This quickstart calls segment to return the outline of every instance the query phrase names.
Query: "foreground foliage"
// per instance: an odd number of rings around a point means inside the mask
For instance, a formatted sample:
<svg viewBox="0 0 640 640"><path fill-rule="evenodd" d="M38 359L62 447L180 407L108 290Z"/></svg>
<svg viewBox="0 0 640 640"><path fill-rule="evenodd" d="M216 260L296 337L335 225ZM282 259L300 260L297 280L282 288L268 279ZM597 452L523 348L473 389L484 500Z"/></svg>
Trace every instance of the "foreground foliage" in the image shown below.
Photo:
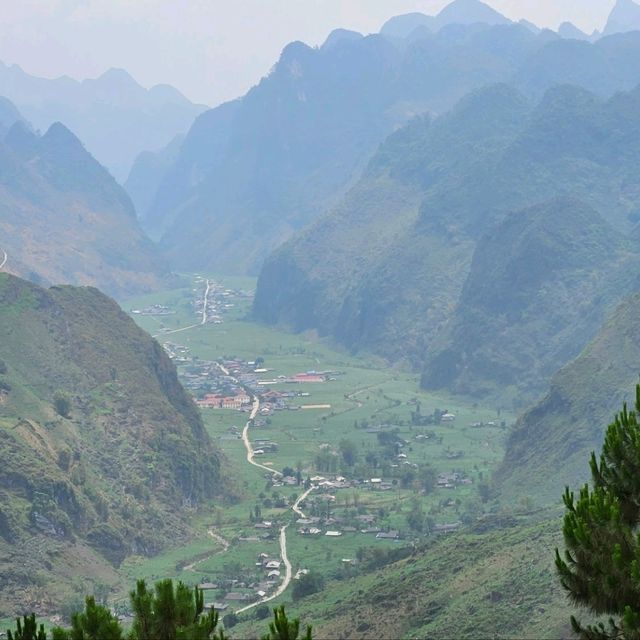
<svg viewBox="0 0 640 640"><path fill-rule="evenodd" d="M593 488L584 484L577 498L567 487L564 497L566 509L563 530L566 547L564 559L556 549L556 566L562 583L572 601L599 616L609 616L608 621L584 626L572 615L571 621L574 631L587 640L614 638L640 639L640 540L638 533L640 516L640 384L636 388L635 411L629 411L626 404L607 430L599 462L594 452L590 461Z"/></svg>
<svg viewBox="0 0 640 640"><path fill-rule="evenodd" d="M84 611L73 614L71 629L54 628L51 633L51 640L193 640L230 640L224 631L218 628L219 614L212 608L205 613L204 593L196 587L192 589L180 581L174 586L173 580L168 579L157 582L154 589L149 589L144 579L138 581L135 589L129 593L134 616L133 626L127 635L118 620L105 606L96 603L92 595L86 598ZM274 619L269 624L269 631L261 640L312 640L312 628L308 625L304 634L300 636L300 619L288 620L283 605L273 609ZM43 624L38 625L35 614L16 620L16 629L7 631L7 640L49 640Z"/></svg>

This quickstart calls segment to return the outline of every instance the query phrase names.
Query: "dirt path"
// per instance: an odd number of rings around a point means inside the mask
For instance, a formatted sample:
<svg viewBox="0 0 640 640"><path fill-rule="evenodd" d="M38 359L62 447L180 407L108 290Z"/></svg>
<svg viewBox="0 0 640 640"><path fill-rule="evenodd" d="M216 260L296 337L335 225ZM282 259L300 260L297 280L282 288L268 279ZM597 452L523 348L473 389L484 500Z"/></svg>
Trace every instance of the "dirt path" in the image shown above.
<svg viewBox="0 0 640 640"><path fill-rule="evenodd" d="M5 265L8 259L8 254L3 249L2 254L2 258L0 258L0 269L2 269Z"/></svg>
<svg viewBox="0 0 640 640"><path fill-rule="evenodd" d="M206 287L204 296L203 300L203 304L202 319L200 324L202 325L206 324L208 318L207 316L208 298L210 291L210 282L208 278L206 281Z"/></svg>
<svg viewBox="0 0 640 640"><path fill-rule="evenodd" d="M188 571L195 571L195 567L200 564L206 561L215 556L223 553L227 551L230 545L228 541L218 534L216 533L214 528L210 527L207 532L210 537L212 538L222 546L222 548L215 552L210 554L203 558L197 560L185 566L183 570Z"/></svg>
<svg viewBox="0 0 640 640"><path fill-rule="evenodd" d="M190 325L186 327L181 328L155 334L151 337L156 338L161 337L185 331L204 325L207 321L207 311L208 297L210 290L210 282L207 278L206 286L203 303L204 303L201 321L195 324ZM0 269L2 266L0 264Z"/></svg>
<svg viewBox="0 0 640 640"><path fill-rule="evenodd" d="M282 476L282 473L276 470L261 464L254 461L254 450L249 439L249 427L252 421L258 413L260 405L258 397L254 395L253 403L253 407L249 418L244 427L242 434L242 438L246 451L246 458L248 463L256 467L260 468L278 476Z"/></svg>
<svg viewBox="0 0 640 640"><path fill-rule="evenodd" d="M287 547L286 531L288 524L281 527L279 535L279 542L281 559L285 568L285 574L284 579L280 585L274 593L259 600L236 611L237 614L244 612L264 603L272 600L281 595L288 587L292 579L292 566L288 558ZM305 517L304 513L299 507L300 503L316 488L312 486L303 493L298 498L292 506L292 510L301 517Z"/></svg>

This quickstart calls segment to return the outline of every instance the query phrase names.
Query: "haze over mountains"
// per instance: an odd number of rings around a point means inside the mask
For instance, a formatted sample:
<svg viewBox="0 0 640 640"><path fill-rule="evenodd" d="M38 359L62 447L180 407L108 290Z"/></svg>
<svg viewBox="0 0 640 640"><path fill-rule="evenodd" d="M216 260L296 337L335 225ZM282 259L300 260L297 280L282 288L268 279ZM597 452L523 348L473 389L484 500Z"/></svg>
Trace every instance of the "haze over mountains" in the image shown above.
<svg viewBox="0 0 640 640"><path fill-rule="evenodd" d="M516 384L520 399L543 389L550 374L580 350L621 295L638 285L637 246L624 236L634 227L639 209L637 172L640 89L603 101L584 90L567 86L549 90L537 105L504 84L474 92L447 115L435 120L417 119L390 137L371 161L362 179L333 211L273 254L261 272L254 307L257 318L300 330L312 328L333 336L351 349L373 349L392 359L407 358L417 366L426 362L423 384L481 395ZM584 301L590 312L578 311Z"/></svg>
<svg viewBox="0 0 640 640"><path fill-rule="evenodd" d="M0 63L0 94L13 102L24 116L38 130L45 131L55 122L61 122L79 137L92 155L111 172L118 181L124 182L137 155L143 151L161 149L177 135L185 132L194 120L206 107L192 103L174 88L167 85L157 85L148 90L143 88L123 69L111 69L97 78L78 81L68 77L53 79L39 78L28 74L16 65L8 66Z"/></svg>
<svg viewBox="0 0 640 640"><path fill-rule="evenodd" d="M4 101L1 121L4 132L0 145L0 249L8 254L6 269L41 283L93 284L112 294L149 290L157 287L168 273L168 268L156 249L139 228L131 200L114 179L87 151L71 131L60 123L54 123L44 135L35 134L9 101Z"/></svg>
<svg viewBox="0 0 640 640"><path fill-rule="evenodd" d="M263 544L286 565L286 535L320 534L299 528L301 486L329 492L326 477L354 480L343 520L308 495L311 516L326 508L329 545L343 534L387 534L366 565L368 544L341 562L328 589L295 606L322 617L327 637L563 636L569 630L550 551L559 541L557 501L565 485L586 480L588 452L600 446L606 421L637 383L640 333L640 4L618 0L600 38L564 23L558 33L509 20L478 0L456 0L434 17L415 13L393 18L372 36L336 28L321 47L289 43L270 73L243 97L206 111L168 87L141 88L126 72L113 70L94 80L42 80L0 65L0 168L0 270L0 325L0 616L45 602L42 584L58 581L62 593L46 602L52 612L78 585L116 584L122 562L193 540L195 525L204 529L188 564L144 565L149 574L190 569L195 584L215 576L217 553L238 552L253 565ZM122 300L140 292L157 294L136 302L134 316L160 337L208 415L204 421L160 343L136 326L107 294ZM221 590L237 604L265 589L230 563ZM280 428L290 442L252 450L248 432ZM293 468L252 462L254 455L305 454L318 452ZM259 276L252 304L244 286L213 283L213 274ZM257 358L321 368L332 352L332 369L293 376ZM297 570L319 559L306 551L311 538L296 538ZM236 483L245 503L213 512L213 498L237 498L228 488ZM173 271L189 273L193 284L173 291ZM382 604L397 613L374 621L372 612ZM313 394L313 404L287 405L285 400ZM418 397L437 403L423 415ZM305 345L280 332L305 333ZM321 391L288 391L303 382ZM234 463L222 473L226 445ZM445 430L462 444L443 444ZM362 387L342 389L361 374ZM403 510L411 500L414 526ZM246 341L239 324L255 333Z"/></svg>
<svg viewBox="0 0 640 640"><path fill-rule="evenodd" d="M629 90L640 81L639 55L640 36L634 32L592 42L561 38L550 31L535 32L528 26L513 23L480 2L457 0L434 18L413 14L388 21L380 34L364 37L352 32L336 30L318 50L297 42L287 46L272 72L244 97L207 112L197 119L172 163L146 157L136 168L136 176L147 175L146 184L137 180L134 190L144 228L159 241L175 267L188 270L206 265L211 269L237 273L256 272L269 252L332 206L357 178L378 144L392 131L420 112L443 113L470 91L493 82L512 82L529 97L538 98L549 88L560 83L576 84L606 97L619 90ZM160 173L151 166L162 164Z"/></svg>

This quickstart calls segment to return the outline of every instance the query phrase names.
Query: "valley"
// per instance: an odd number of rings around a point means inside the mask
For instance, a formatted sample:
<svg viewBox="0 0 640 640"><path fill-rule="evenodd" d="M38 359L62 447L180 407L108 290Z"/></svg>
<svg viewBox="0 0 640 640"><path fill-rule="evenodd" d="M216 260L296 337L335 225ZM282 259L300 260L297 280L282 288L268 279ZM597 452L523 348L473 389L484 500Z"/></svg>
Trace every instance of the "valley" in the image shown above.
<svg viewBox="0 0 640 640"><path fill-rule="evenodd" d="M419 389L419 376L391 367L372 355L351 355L312 334L293 335L247 321L255 282L249 278L219 278L191 276L191 286L127 300L122 304L143 328L157 336L178 367L180 379L200 405L207 431L227 459L222 471L234 477L238 497L216 507L210 515L199 516L198 535L193 542L150 559L127 559L122 570L128 585L136 576L153 580L170 577L208 586L204 597L225 615L235 612L242 621L263 602L290 601L289 576L298 581L304 574L321 576L321 581L350 579L360 573L370 554L400 556L422 539L446 536L498 508L488 495L490 473L503 458L505 437L515 417L506 410ZM523 496L518 508L531 508L531 497Z"/></svg>

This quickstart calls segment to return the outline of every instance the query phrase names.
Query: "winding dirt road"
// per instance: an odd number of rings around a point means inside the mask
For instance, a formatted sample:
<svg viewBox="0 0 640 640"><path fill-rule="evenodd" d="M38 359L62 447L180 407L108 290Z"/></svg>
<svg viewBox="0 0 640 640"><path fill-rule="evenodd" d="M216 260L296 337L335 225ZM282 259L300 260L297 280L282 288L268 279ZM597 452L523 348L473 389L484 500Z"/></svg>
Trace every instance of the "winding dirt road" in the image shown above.
<svg viewBox="0 0 640 640"><path fill-rule="evenodd" d="M260 406L259 400L257 396L254 396L252 409L250 416L243 429L242 438L246 451L246 458L248 463L256 467L260 468L278 476L282 476L281 472L256 462L254 460L255 453L248 436L249 428L252 421L258 413Z"/></svg>
<svg viewBox="0 0 640 640"><path fill-rule="evenodd" d="M206 324L207 320L207 312L208 298L210 290L210 282L207 278L206 287L204 296L202 316L200 323L190 325L186 327L155 334L151 337L156 338L173 334L189 330ZM0 269L2 266L0 264Z"/></svg>
<svg viewBox="0 0 640 640"><path fill-rule="evenodd" d="M278 597L287 589L292 579L292 566L288 558L287 549L286 530L289 524L280 527L279 537L280 555L285 568L285 574L284 579L277 589L274 593L259 600L236 611L237 614L244 612ZM292 506L292 510L301 517L305 517L304 513L299 507L300 503L316 488L312 486L303 493L298 498Z"/></svg>
<svg viewBox="0 0 640 640"><path fill-rule="evenodd" d="M183 567L185 571L195 571L195 567L204 562L215 556L223 553L227 551L230 545L228 541L217 533L213 527L210 527L207 532L210 537L212 538L222 546L222 549L210 554L203 558L201 558Z"/></svg>

